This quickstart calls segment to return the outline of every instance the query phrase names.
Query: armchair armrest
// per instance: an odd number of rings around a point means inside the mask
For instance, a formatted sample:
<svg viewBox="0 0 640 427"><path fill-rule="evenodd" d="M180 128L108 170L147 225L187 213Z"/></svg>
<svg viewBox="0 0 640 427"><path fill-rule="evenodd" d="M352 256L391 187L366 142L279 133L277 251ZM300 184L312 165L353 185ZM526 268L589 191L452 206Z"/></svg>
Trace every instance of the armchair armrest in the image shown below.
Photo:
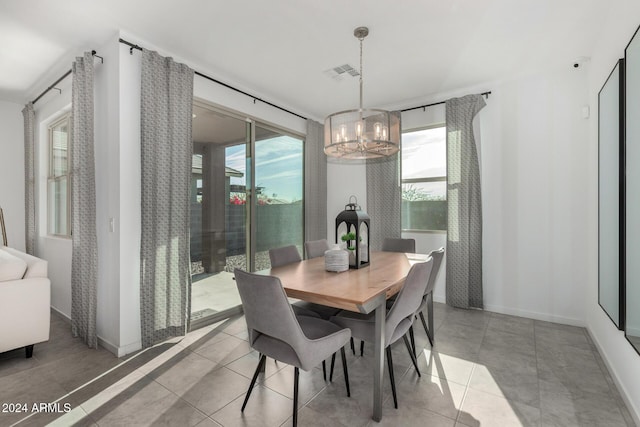
<svg viewBox="0 0 640 427"><path fill-rule="evenodd" d="M0 282L0 352L11 350L49 340L50 318L50 279L38 277L11 281Z"/></svg>

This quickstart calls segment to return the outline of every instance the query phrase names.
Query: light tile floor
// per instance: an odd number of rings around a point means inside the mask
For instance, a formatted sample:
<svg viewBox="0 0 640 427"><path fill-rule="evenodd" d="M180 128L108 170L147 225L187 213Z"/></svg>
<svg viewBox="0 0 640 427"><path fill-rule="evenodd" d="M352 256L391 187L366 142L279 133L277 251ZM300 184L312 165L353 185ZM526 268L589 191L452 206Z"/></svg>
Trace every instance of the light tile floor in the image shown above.
<svg viewBox="0 0 640 427"><path fill-rule="evenodd" d="M399 407L394 410L386 371L384 417L379 424L371 420L372 407L371 346L365 346L365 357L354 356L347 350L352 397L347 399L341 369L337 369L333 384L323 381L321 368L300 374L299 422L300 426L551 426L634 426L633 421L585 329L486 312L458 310L436 303L436 346L432 349L420 324L416 324L416 341L421 350L419 360L422 377L418 378L401 341L393 348ZM53 315L50 341L36 346L33 359L25 359L22 349L0 354L0 405L26 404L26 411L0 412L0 426L41 426L45 425L112 426L287 426L291 424L293 367L269 360L243 415L239 409L258 359L247 343L244 319L238 316L119 360L105 350L90 350L70 335L68 323ZM33 412L33 403L58 403L60 412ZM72 411L64 413L65 403Z"/></svg>

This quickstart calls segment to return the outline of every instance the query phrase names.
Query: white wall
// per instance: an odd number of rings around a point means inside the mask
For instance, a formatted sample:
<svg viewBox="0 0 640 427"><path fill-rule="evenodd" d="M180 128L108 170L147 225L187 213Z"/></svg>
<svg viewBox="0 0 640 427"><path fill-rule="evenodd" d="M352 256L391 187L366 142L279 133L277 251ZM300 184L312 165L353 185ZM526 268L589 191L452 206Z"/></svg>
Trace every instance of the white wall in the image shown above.
<svg viewBox="0 0 640 427"><path fill-rule="evenodd" d="M24 166L24 123L21 111L25 106L10 102L0 101L0 126L3 130L0 142L0 206L3 210L7 235L7 241L8 245L19 250L25 250Z"/></svg>
<svg viewBox="0 0 640 427"><path fill-rule="evenodd" d="M586 68L575 69L568 60L565 67L493 84L489 107L480 113L482 141L482 166L485 308L492 311L569 324L584 325L584 285L589 277L583 264L588 254L586 243L588 189L584 184L590 178L587 163L588 136L587 132L589 120L582 117L583 107L588 104Z"/></svg>
<svg viewBox="0 0 640 427"><path fill-rule="evenodd" d="M123 338L121 334L122 314L120 297L123 288L128 288L128 283L120 280L120 265L119 261L120 243L119 211L120 201L120 164L118 156L120 151L120 64L120 45L117 40L119 34L114 34L105 44L96 49L104 59L104 64L96 60L94 77L95 91L95 154L96 180L96 227L98 242L98 288L97 331L100 344L119 355L126 354L118 349L123 346Z"/></svg>
<svg viewBox="0 0 640 427"><path fill-rule="evenodd" d="M639 24L640 3L630 0L621 0L608 16L602 17L601 34L591 59L588 91L594 117L589 126L589 142L586 148L589 175L585 185L588 189L588 223L585 232L587 239L588 250L584 265L587 272L586 301L585 315L588 329L607 365L638 425L640 425L640 357L598 304L598 209L598 126L596 118L597 111L598 93L617 60L624 57L624 50Z"/></svg>
<svg viewBox="0 0 640 427"><path fill-rule="evenodd" d="M366 211L367 207L366 188L366 164L358 162L347 163L329 159L327 166L327 239L330 244L335 243L336 239L335 219L338 214L345 209L345 205L349 203L350 196L354 195L357 199L357 203Z"/></svg>

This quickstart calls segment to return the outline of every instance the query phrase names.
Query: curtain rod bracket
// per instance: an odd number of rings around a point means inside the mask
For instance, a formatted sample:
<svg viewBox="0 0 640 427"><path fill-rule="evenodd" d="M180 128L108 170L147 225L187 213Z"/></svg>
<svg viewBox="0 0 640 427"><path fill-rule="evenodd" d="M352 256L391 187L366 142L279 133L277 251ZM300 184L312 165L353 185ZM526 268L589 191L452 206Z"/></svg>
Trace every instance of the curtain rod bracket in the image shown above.
<svg viewBox="0 0 640 427"><path fill-rule="evenodd" d="M101 63L104 63L104 61L103 57L102 57L98 55L97 54L96 50L92 50L91 52L92 56L99 58L101 61Z"/></svg>

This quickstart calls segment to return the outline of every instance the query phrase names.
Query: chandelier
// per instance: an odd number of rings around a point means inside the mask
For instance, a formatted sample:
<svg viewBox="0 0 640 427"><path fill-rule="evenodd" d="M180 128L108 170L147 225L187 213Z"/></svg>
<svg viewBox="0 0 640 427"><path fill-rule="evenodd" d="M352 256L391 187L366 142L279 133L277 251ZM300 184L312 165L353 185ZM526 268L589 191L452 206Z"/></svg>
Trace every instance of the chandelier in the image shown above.
<svg viewBox="0 0 640 427"><path fill-rule="evenodd" d="M400 145L400 116L384 110L374 109L363 109L363 69L362 62L363 41L369 32L368 27L359 27L354 30L354 35L360 42L360 73L359 78L360 90L359 109L342 111L329 115L325 120L324 128L325 132L324 152L327 156L341 158L358 160L385 157L393 155L399 151Z"/></svg>

